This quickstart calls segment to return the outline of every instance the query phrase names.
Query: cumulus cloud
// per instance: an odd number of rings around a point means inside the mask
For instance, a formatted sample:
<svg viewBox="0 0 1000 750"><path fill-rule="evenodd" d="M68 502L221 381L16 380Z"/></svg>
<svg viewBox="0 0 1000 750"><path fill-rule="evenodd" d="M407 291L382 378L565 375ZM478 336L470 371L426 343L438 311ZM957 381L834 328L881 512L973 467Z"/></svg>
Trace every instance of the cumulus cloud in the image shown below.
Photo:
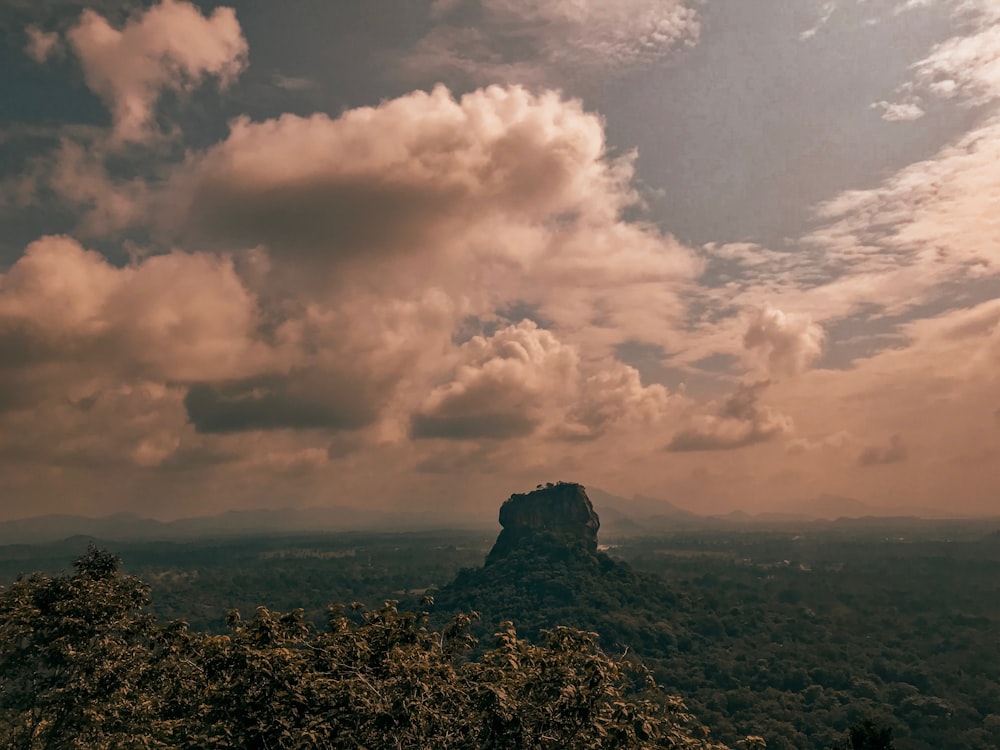
<svg viewBox="0 0 1000 750"><path fill-rule="evenodd" d="M260 123L238 118L225 142L188 158L151 206L167 231L184 226L186 237L224 249L265 248L280 274L297 274L298 290L309 284L328 294L330 282L343 290L364 288L382 297L411 295L415 282L440 291L465 314L487 317L515 300L531 306L576 343L602 335L591 322L603 318L603 327L615 336L666 335L684 309L678 297L700 268L691 252L647 223L623 219L624 212L638 201L632 185L633 154L611 159L606 152L602 119L555 92L531 93L522 87L491 87L455 98L443 87L348 111L337 118L285 116ZM606 352L616 341L600 342Z"/></svg>
<svg viewBox="0 0 1000 750"><path fill-rule="evenodd" d="M589 364L581 362L578 347L562 343L554 334L527 320L500 330L488 337L476 336L461 347L460 360L450 380L431 392L412 418L411 435L416 438L442 438L458 440L519 438L536 433L572 441L590 441L618 428L656 425L672 406L666 389L659 385L643 386L636 370L619 362L600 361Z"/></svg>
<svg viewBox="0 0 1000 750"><path fill-rule="evenodd" d="M772 307L765 307L756 311L750 321L743 338L744 347L759 360L767 373L772 377L790 376L803 372L819 357L823 350L824 330L805 316L790 315Z"/></svg>
<svg viewBox="0 0 1000 750"><path fill-rule="evenodd" d="M623 0L617 3L608 3L597 0L459 0L433 5L432 14L438 24L418 44L409 57L408 66L422 73L457 73L478 81L544 81L552 75L567 76L584 69L596 73L652 62L661 58L679 44L692 43L698 39L700 28L697 12L682 0Z"/></svg>
<svg viewBox="0 0 1000 750"><path fill-rule="evenodd" d="M67 127L58 132L54 129L15 134L13 138L56 140L58 144L50 153L31 157L25 170L19 175L0 180L0 208L15 206L19 208L38 207L54 196L63 209L70 209L78 222L73 233L85 239L113 236L128 228L144 224L149 212L148 200L152 192L147 181L141 177L124 178L113 176L106 164L114 149L108 150L105 135L92 129Z"/></svg>
<svg viewBox="0 0 1000 750"><path fill-rule="evenodd" d="M521 437L532 433L543 420L546 407L563 398L567 389L574 390L578 374L579 356L575 348L564 345L550 332L539 328L532 321L524 321L499 331L489 338L477 336L462 346L462 360L451 381L435 389L412 419L411 435L416 438L468 439Z"/></svg>
<svg viewBox="0 0 1000 750"><path fill-rule="evenodd" d="M769 441L780 436L790 434L793 429L792 419L758 402L761 394L770 384L767 380L750 385L742 384L732 395L722 402L715 414L694 416L690 425L677 432L668 444L667 450L675 452L732 450Z"/></svg>
<svg viewBox="0 0 1000 750"><path fill-rule="evenodd" d="M595 440L624 421L653 428L672 410L671 397L666 388L658 384L643 386L637 369L616 361L583 379L579 401L570 411L566 422L557 428L557 435L570 440Z"/></svg>
<svg viewBox="0 0 1000 750"><path fill-rule="evenodd" d="M457 224L478 223L491 216L529 223L579 211L616 213L632 196L619 185L623 176L604 160L603 126L598 117L584 112L579 102L564 100L552 92L537 97L522 89L493 87L468 94L457 101L441 86L430 93L415 92L372 108L351 109L335 119L321 113L307 118L289 115L259 123L237 118L225 142L196 157L175 176L173 198L186 197L187 216L208 235L242 244L266 244L284 250L338 257L419 249Z"/></svg>
<svg viewBox="0 0 1000 750"><path fill-rule="evenodd" d="M77 386L77 401L117 385L153 381L171 385L171 420L182 414L187 439L232 441L256 434L370 430L382 440L401 441L403 434L511 438L535 433L590 441L610 431L660 420L668 397L662 386L643 386L632 368L608 362L603 352L631 331L653 335L668 331L679 307L678 290L697 270L689 252L651 226L621 218L633 201L631 158L607 158L601 119L555 93L532 94L515 87L486 89L455 100L444 90L414 94L334 118L285 118L263 123L237 122L230 138L182 166L161 194L111 180L96 153L68 143L59 150L52 186L90 210L85 226L110 232L137 221L190 190L198 199L168 219L198 225L196 235L233 254L168 252L118 267L67 238L48 238L31 247L4 280L9 317L4 345L18 364L11 377L41 400L56 397L81 370L98 375L99 382ZM450 337L468 314L489 319L514 300L536 309L554 330L519 334L527 351L545 355L512 368L499 334L488 337L490 353L453 345ZM313 288L274 284L289 267L326 280ZM51 312L60 293L76 315ZM25 294L28 277L43 294ZM456 361L480 375L450 369ZM452 381L448 392L428 385ZM234 219L228 205L247 212ZM24 309L14 324L14 302Z"/></svg>
<svg viewBox="0 0 1000 750"><path fill-rule="evenodd" d="M450 306L432 293L410 301L358 299L344 302L338 310L314 305L306 309L262 308L228 257L177 252L146 257L120 267L68 237L52 236L33 242L0 280L0 432L20 439L0 441L0 456L13 457L19 443L53 464L122 461L138 467L182 466L191 462L182 455L220 455L220 445L227 444L224 461L255 460L270 447L248 437L256 434L321 432L316 444L284 445L290 456L327 447L330 432L356 430L373 424L390 402L392 391L406 374L414 379L413 387L423 387L424 372L410 365L431 344L436 331L447 341ZM114 404L130 412L111 420Z"/></svg>
<svg viewBox="0 0 1000 750"><path fill-rule="evenodd" d="M180 253L151 257L130 267L116 268L97 252L87 250L70 237L46 237L31 244L19 260L0 279L0 346L12 355L8 366L51 366L55 373L68 363L96 366L95 372L115 372L120 377L143 377L174 381L231 377L260 366L270 356L252 337L258 321L256 303L237 276L230 261L212 256ZM31 382L28 371L21 374Z"/></svg>
<svg viewBox="0 0 1000 750"><path fill-rule="evenodd" d="M851 445L854 441L853 435L842 430L831 434L809 437L796 438L788 441L785 449L792 454L802 454L808 452L840 451Z"/></svg>
<svg viewBox="0 0 1000 750"><path fill-rule="evenodd" d="M219 6L207 18L193 5L182 0L164 0L159 4L132 18L120 29L114 28L105 17L91 10L83 11L77 24L66 33L69 44L80 61L88 87L110 107L114 126L113 138L119 142L146 142L154 132L156 105L164 91L185 92L197 87L208 77L217 78L221 87L229 85L246 66L247 46L233 9Z"/></svg>
<svg viewBox="0 0 1000 750"><path fill-rule="evenodd" d="M185 431L183 410L179 408L182 389L168 387L159 382L141 381L109 384L80 399L53 399L34 404L30 410L11 411L1 414L3 429L0 433L0 458L27 464L37 471L38 465L71 468L137 467L143 469L159 467L172 458L181 446Z"/></svg>

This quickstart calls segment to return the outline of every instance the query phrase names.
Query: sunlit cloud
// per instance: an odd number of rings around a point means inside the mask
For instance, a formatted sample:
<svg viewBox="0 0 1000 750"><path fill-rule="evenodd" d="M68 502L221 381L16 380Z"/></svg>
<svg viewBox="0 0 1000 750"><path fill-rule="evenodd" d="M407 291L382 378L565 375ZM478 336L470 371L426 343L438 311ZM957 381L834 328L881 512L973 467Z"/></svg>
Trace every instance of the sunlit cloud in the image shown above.
<svg viewBox="0 0 1000 750"><path fill-rule="evenodd" d="M155 106L164 91L184 92L198 86L208 77L216 77L221 87L229 85L246 66L247 45L232 8L219 7L207 18L194 6L183 0L163 0L160 4L132 18L120 29L114 28L105 17L91 10L83 11L76 25L67 32L67 41L81 64L88 87L105 101L111 110L114 126L112 137L117 142L140 142L148 140L154 133Z"/></svg>
<svg viewBox="0 0 1000 750"><path fill-rule="evenodd" d="M451 486L450 498L556 475L618 490L681 496L693 506L725 511L744 502L783 508L822 492L876 501L934 505L958 481L968 508L985 508L999 448L995 371L1000 361L1000 218L1000 133L997 10L987 2L937 3L814 3L817 16L783 26L783 54L822 54L867 17L893 29L926 11L953 24L895 64L896 78L839 106L834 126L864 131L844 160L880 159L889 132L907 144L867 171L859 168L816 200L793 194L814 164L812 152L769 150L788 185L789 219L773 237L716 230L732 205L706 199L704 225L676 236L664 208L699 178L728 184L744 165L722 146L688 155L692 128L713 132L712 109L737 95L723 17L701 4L631 0L627 3L436 0L405 40L371 26L372 59L356 88L344 86L345 72L287 56L257 7L212 8L165 0L139 9L101 5L68 13L36 9L12 44L21 73L65 85L58 100L17 99L25 117L0 129L0 147L11 166L0 173L0 209L12 229L0 272L0 465L15 506L60 509L68 482L101 511L157 498L178 509L266 504L286 490L298 501L392 504L418 495L431 503ZM732 125L771 143L782 134L781 82L775 82L773 121L751 111ZM738 64L751 65L771 53L762 22L748 33ZM833 70L809 83L833 96L854 83ZM659 148L684 155L673 163L684 177L650 167Z"/></svg>
<svg viewBox="0 0 1000 750"><path fill-rule="evenodd" d="M464 77L475 82L503 81L529 83L552 83L553 75L564 76L582 68L602 75L613 70L651 63L663 58L676 47L696 42L701 28L697 11L683 0L628 0L612 4L592 0L540 2L533 0L458 0L432 4L433 28L417 44L408 57L406 66L415 73Z"/></svg>

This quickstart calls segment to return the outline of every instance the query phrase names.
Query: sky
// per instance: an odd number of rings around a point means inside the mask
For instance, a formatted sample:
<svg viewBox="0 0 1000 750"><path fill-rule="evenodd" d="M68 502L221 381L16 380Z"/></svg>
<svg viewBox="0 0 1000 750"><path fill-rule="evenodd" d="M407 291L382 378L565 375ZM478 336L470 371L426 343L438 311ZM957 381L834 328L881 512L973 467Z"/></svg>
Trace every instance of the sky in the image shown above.
<svg viewBox="0 0 1000 750"><path fill-rule="evenodd" d="M956 515L1000 513L1000 6L993 0L398 0L196 3L181 0L0 0L0 505L0 519L52 513L95 515L124 511L164 519L242 509L324 506L490 515L507 495L556 479L660 498L699 513L797 511L824 497L854 498L874 508Z"/></svg>

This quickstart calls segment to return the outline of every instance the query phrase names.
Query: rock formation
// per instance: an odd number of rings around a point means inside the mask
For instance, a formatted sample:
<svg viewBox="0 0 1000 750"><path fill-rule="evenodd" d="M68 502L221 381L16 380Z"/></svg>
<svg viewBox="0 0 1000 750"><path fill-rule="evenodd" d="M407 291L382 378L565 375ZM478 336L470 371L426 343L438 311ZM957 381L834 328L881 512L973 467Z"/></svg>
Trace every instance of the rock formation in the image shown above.
<svg viewBox="0 0 1000 750"><path fill-rule="evenodd" d="M500 507L499 522L503 528L487 560L488 565L515 549L550 545L554 542L567 545L582 546L589 552L597 553L597 533L601 523L583 486L575 483L558 482L523 494L514 494Z"/></svg>

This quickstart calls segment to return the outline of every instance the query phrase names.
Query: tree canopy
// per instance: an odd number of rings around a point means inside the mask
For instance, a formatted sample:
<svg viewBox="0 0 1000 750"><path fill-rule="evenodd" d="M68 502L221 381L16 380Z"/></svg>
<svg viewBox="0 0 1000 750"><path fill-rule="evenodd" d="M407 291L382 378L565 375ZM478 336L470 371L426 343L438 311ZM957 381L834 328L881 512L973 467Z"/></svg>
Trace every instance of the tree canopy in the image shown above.
<svg viewBox="0 0 1000 750"><path fill-rule="evenodd" d="M471 658L473 612L456 615L446 627L430 628L426 613L400 612L392 601L377 609L330 607L325 628L316 629L299 610L281 613L260 606L250 620L230 612L227 633L216 635L193 632L181 621L160 625L148 612L151 588L139 579L121 574L116 556L92 547L66 576L23 576L0 592L0 735L10 748L242 748L268 750L299 748L421 748L505 750L524 748L672 748L692 750L719 748L677 698L664 694L640 664L602 652L596 634L564 627L549 628L540 644L520 639L510 623L500 625L492 646Z"/></svg>

